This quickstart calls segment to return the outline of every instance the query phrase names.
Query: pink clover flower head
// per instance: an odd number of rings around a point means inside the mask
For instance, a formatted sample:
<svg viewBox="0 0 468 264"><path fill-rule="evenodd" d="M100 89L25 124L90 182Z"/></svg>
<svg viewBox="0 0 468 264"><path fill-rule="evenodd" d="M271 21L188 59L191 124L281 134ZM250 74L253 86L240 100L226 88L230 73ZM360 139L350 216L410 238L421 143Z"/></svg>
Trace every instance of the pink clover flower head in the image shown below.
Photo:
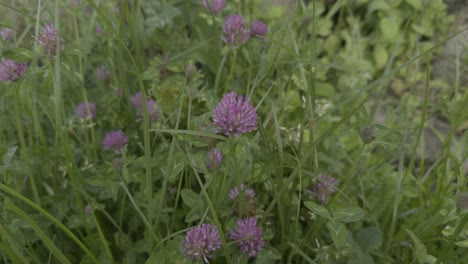
<svg viewBox="0 0 468 264"><path fill-rule="evenodd" d="M2 81L8 83L12 83L17 81L23 77L28 67L28 63L22 63L13 61L8 59L5 59L0 62L0 81Z"/></svg>
<svg viewBox="0 0 468 264"><path fill-rule="evenodd" d="M235 240L241 251L241 252L246 254L250 257L254 257L258 255L258 254L263 248L265 243L262 238L263 234L261 228L257 227L257 219L253 217L249 217L238 221L236 230L230 230L230 238Z"/></svg>
<svg viewBox="0 0 468 264"><path fill-rule="evenodd" d="M105 65L101 65L100 67L96 69L96 77L98 80L105 81L109 79L111 74L111 72L107 69Z"/></svg>
<svg viewBox="0 0 468 264"><path fill-rule="evenodd" d="M154 121L158 118L159 114L159 109L156 102L152 99L147 99L146 104L146 106L148 114L150 121ZM138 118L137 121L141 121L143 118L143 108L141 92L137 92L134 96L131 97L131 100L137 110L137 114Z"/></svg>
<svg viewBox="0 0 468 264"><path fill-rule="evenodd" d="M87 103L85 102L80 103L76 108L76 113L79 118L84 119L94 119L96 116L96 107L94 103L89 101Z"/></svg>
<svg viewBox="0 0 468 264"><path fill-rule="evenodd" d="M42 46L45 49L45 53L49 56L53 56L56 54L57 44L58 32L54 26L54 25L50 24L46 24L42 30L41 34L37 39L38 44ZM60 44L64 43L63 42L63 40L60 36L59 42L60 40ZM62 48L63 49L63 45L60 45Z"/></svg>
<svg viewBox="0 0 468 264"><path fill-rule="evenodd" d="M224 34L222 39L225 43L229 43L235 46L239 46L247 42L250 37L250 29L245 27L243 16L234 14L226 17L224 22L223 29Z"/></svg>
<svg viewBox="0 0 468 264"><path fill-rule="evenodd" d="M121 153L122 150L129 141L127 136L122 131L118 130L115 131L111 131L106 134L104 139L102 143L103 145L103 149L106 150L114 150L116 154L117 153Z"/></svg>
<svg viewBox="0 0 468 264"><path fill-rule="evenodd" d="M250 32L252 37L257 37L263 40L265 40L265 37L268 33L268 28L266 24L260 21L254 21L251 26L251 28Z"/></svg>
<svg viewBox="0 0 468 264"><path fill-rule="evenodd" d="M0 31L0 36L2 37L3 41L7 42L12 41L14 37L16 32L12 29L8 28L5 28Z"/></svg>
<svg viewBox="0 0 468 264"><path fill-rule="evenodd" d="M117 87L114 92L115 96L120 97L123 95L123 89L119 87Z"/></svg>
<svg viewBox="0 0 468 264"><path fill-rule="evenodd" d="M211 12L216 13L222 10L225 6L225 0L202 0L202 2L207 12Z"/></svg>
<svg viewBox="0 0 468 264"><path fill-rule="evenodd" d="M214 168L218 168L223 157L221 151L216 148L211 148L207 153L207 157L206 164L208 169L211 170Z"/></svg>
<svg viewBox="0 0 468 264"><path fill-rule="evenodd" d="M249 103L249 98L241 96L238 96L236 92L232 92L225 94L220 102L216 107L213 113L213 122L215 126L215 133L221 133L227 136L233 135L236 137L243 133L253 131L257 129L257 114L254 107Z"/></svg>
<svg viewBox="0 0 468 264"><path fill-rule="evenodd" d="M336 187L335 187L338 183L336 179L330 176L322 175L319 178L317 183L313 186L311 190L308 191L308 193L316 197L318 201L324 204L334 195L336 191Z"/></svg>
<svg viewBox="0 0 468 264"><path fill-rule="evenodd" d="M185 238L184 249L185 256L189 257L196 260L202 260L209 264L208 259L212 257L212 252L222 247L221 246L221 242L217 227L213 225L209 224L203 224L203 225L195 227L188 231Z"/></svg>
<svg viewBox="0 0 468 264"><path fill-rule="evenodd" d="M229 195L230 199L234 201L239 196L239 192L242 191L244 195L246 200L252 200L255 196L255 191L251 188L249 187L248 189L246 185L242 183L240 186L236 186L232 188L229 192Z"/></svg>

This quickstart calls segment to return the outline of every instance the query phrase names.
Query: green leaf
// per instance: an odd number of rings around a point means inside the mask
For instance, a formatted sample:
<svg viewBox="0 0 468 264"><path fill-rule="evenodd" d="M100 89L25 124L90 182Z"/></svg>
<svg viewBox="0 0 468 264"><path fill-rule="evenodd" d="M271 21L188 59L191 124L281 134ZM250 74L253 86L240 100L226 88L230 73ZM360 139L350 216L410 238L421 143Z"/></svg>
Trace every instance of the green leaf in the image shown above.
<svg viewBox="0 0 468 264"><path fill-rule="evenodd" d="M427 250L425 246L424 245L414 233L407 229L405 229L406 231L410 236L413 242L414 246L414 250L413 250L415 257L418 262L419 263L423 264L427 263L431 264L436 262L437 260L436 258L432 256L427 254Z"/></svg>
<svg viewBox="0 0 468 264"><path fill-rule="evenodd" d="M379 10L386 11L390 9L390 7L386 1L384 0L372 0L367 9L369 14L377 10Z"/></svg>
<svg viewBox="0 0 468 264"><path fill-rule="evenodd" d="M327 219L332 220L332 218L330 214L326 208L315 203L311 201L306 201L308 202L304 202L304 204L308 209L314 213L323 217Z"/></svg>
<svg viewBox="0 0 468 264"><path fill-rule="evenodd" d="M468 248L468 240L463 240L465 241L460 241L453 243L456 245L460 247L464 247Z"/></svg>
<svg viewBox="0 0 468 264"><path fill-rule="evenodd" d="M181 192L181 195L184 203L191 208L196 208L203 204L203 202L200 196L196 193L191 190L187 189L183 189Z"/></svg>
<svg viewBox="0 0 468 264"><path fill-rule="evenodd" d="M360 247L363 252L368 253L372 251L373 250L377 249L382 245L383 239L383 235L382 231L375 227L368 227L361 229L358 233L356 237L356 242Z"/></svg>
<svg viewBox="0 0 468 264"><path fill-rule="evenodd" d="M422 7L421 0L407 0L405 1L417 10L421 10Z"/></svg>
<svg viewBox="0 0 468 264"><path fill-rule="evenodd" d="M387 18L383 18L380 22L380 28L383 35L383 39L387 42L392 43L396 42L399 34L399 24L397 20L396 22L396 19Z"/></svg>
<svg viewBox="0 0 468 264"><path fill-rule="evenodd" d="M357 207L351 207L347 208L337 209L334 213L333 211L333 216L334 220L347 223L348 222L356 222L361 220L364 216L364 212L361 208Z"/></svg>
<svg viewBox="0 0 468 264"><path fill-rule="evenodd" d="M16 146L15 146L8 149L3 156L3 162L5 165L9 165L11 162L15 154L18 147Z"/></svg>
<svg viewBox="0 0 468 264"><path fill-rule="evenodd" d="M380 69L384 68L386 66L388 59L389 56L387 50L381 45L376 45L374 48L373 53L377 68Z"/></svg>
<svg viewBox="0 0 468 264"><path fill-rule="evenodd" d="M349 259L348 264L373 264L375 263L372 258L368 253L361 252L357 252Z"/></svg>
<svg viewBox="0 0 468 264"><path fill-rule="evenodd" d="M332 220L327 222L326 226L329 231L336 248L340 248L344 245L346 240L347 232L345 225L339 222L336 222Z"/></svg>
<svg viewBox="0 0 468 264"><path fill-rule="evenodd" d="M146 32L145 30L146 35L151 35L156 28L160 29L166 26L167 25L172 24L175 17L179 15L181 13L179 9L172 6L173 5L167 4L163 4L158 8L157 13L152 16L147 18L144 23L146 27Z"/></svg>
<svg viewBox="0 0 468 264"><path fill-rule="evenodd" d="M6 58L10 59L17 62L28 62L32 61L34 57L34 53L30 50L23 48L15 48L13 49L7 50L3 52L2 56Z"/></svg>

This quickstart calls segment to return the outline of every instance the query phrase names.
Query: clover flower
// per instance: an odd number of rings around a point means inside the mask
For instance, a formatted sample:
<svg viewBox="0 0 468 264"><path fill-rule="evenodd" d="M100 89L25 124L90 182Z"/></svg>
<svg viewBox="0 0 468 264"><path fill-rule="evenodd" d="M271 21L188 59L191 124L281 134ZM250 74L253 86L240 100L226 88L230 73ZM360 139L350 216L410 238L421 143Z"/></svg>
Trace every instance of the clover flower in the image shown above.
<svg viewBox="0 0 468 264"><path fill-rule="evenodd" d="M268 33L268 28L266 24L260 21L254 21L251 26L251 28L250 33L252 37L257 37L263 40L265 40L265 37Z"/></svg>
<svg viewBox="0 0 468 264"><path fill-rule="evenodd" d="M96 25L96 32L98 35L102 35L103 34L103 30L101 25Z"/></svg>
<svg viewBox="0 0 468 264"><path fill-rule="evenodd" d="M222 39L225 43L229 43L235 46L241 45L247 42L250 37L250 29L245 27L244 20L242 16L238 15L232 15L226 17L224 22L223 29L224 34Z"/></svg>
<svg viewBox="0 0 468 264"><path fill-rule="evenodd" d="M313 186L311 190L308 191L308 193L316 197L318 201L319 201L323 204L325 204L333 195L336 191L335 187L337 184L337 180L331 176L321 175L319 178L318 182Z"/></svg>
<svg viewBox="0 0 468 264"><path fill-rule="evenodd" d="M107 69L105 65L102 65L96 69L96 77L98 80L105 81L109 79L111 74L111 72Z"/></svg>
<svg viewBox="0 0 468 264"><path fill-rule="evenodd" d="M206 11L216 13L222 10L225 6L225 0L202 0L202 2L204 6Z"/></svg>
<svg viewBox="0 0 468 264"><path fill-rule="evenodd" d="M12 41L14 37L16 32L12 29L8 28L5 28L0 31L0 36L2 37L3 41L7 42Z"/></svg>
<svg viewBox="0 0 468 264"><path fill-rule="evenodd" d="M117 153L121 153L122 150L128 142L128 138L122 131L118 130L116 131L111 131L107 133L102 143L103 145L103 149L106 150L114 150L116 154Z"/></svg>
<svg viewBox="0 0 468 264"><path fill-rule="evenodd" d="M96 107L94 103L92 102L81 102L76 108L76 113L79 118L84 119L94 119L96 116Z"/></svg>
<svg viewBox="0 0 468 264"><path fill-rule="evenodd" d="M235 240L241 251L241 252L246 254L250 257L255 257L261 251L265 244L262 238L263 234L261 228L257 227L257 219L253 217L249 217L238 221L236 230L230 230L230 238Z"/></svg>
<svg viewBox="0 0 468 264"><path fill-rule="evenodd" d="M206 164L208 169L211 170L218 167L223 157L221 151L216 148L211 148L207 153L207 157Z"/></svg>
<svg viewBox="0 0 468 264"><path fill-rule="evenodd" d="M241 186L236 186L232 188L229 192L229 195L230 199L234 201L239 196L239 192L242 191L244 196L246 200L250 200L254 198L255 196L255 191L251 188L246 188L247 186L243 183L239 185Z"/></svg>
<svg viewBox="0 0 468 264"><path fill-rule="evenodd" d="M257 129L257 115L254 107L249 103L249 98L237 95L236 92L231 92L224 95L224 96L213 112L213 122L215 126L215 132L224 134L227 136L233 135L236 137L243 133L253 131Z"/></svg>
<svg viewBox="0 0 468 264"><path fill-rule="evenodd" d="M28 63L22 63L13 61L8 59L5 59L0 62L0 81L6 82L9 83L15 82L22 78L25 74L26 71L28 67Z"/></svg>
<svg viewBox="0 0 468 264"><path fill-rule="evenodd" d="M188 231L186 237L185 236L184 251L185 255L196 260L203 260L208 264L208 259L212 257L211 253L220 248L221 248L221 242L219 234L216 226L209 224L203 224L203 225L195 227Z"/></svg>
<svg viewBox="0 0 468 264"><path fill-rule="evenodd" d="M46 24L42 30L41 35L36 39L39 45L40 45L44 48L45 52L48 56L52 56L56 54L57 44L58 32L55 27L51 24L49 23L50 24ZM63 38L62 40L61 36L59 40L61 44L63 43Z"/></svg>
<svg viewBox="0 0 468 264"><path fill-rule="evenodd" d="M149 118L150 121L154 121L158 118L159 114L159 110L157 106L157 103L152 99L147 99L146 101L146 105L147 111ZM138 118L137 121L141 121L143 117L143 110L142 97L140 92L137 92L133 97L132 95L131 100L137 110L137 114Z"/></svg>

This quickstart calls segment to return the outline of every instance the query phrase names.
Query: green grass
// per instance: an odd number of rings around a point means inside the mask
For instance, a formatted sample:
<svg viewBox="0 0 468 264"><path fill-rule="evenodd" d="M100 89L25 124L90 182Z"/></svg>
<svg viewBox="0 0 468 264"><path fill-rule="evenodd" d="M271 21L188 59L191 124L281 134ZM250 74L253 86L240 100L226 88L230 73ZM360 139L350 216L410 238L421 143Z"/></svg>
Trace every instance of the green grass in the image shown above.
<svg viewBox="0 0 468 264"><path fill-rule="evenodd" d="M227 1L226 7L217 14L207 13L200 1L141 0L111 1L38 1L34 4L0 0L0 29L7 27L17 30L14 40L0 42L1 59L29 62L25 77L13 83L0 82L0 202L0 263L198 263L184 254L184 239L190 228L203 224L213 224L219 231L221 244L208 263L467 263L468 230L466 206L456 200L467 189L467 150L468 90L461 80L464 58L463 50L450 60L458 67L453 82L435 79L434 62L445 42L458 36L461 32L449 33L452 20L443 1L298 1L291 12L263 1ZM213 123L213 111L225 93L233 91L248 97L258 116L257 130L235 137L216 133ZM221 41L224 17L233 14L243 14L247 26L257 19L265 22L269 29L265 42L255 37L236 48ZM264 248L254 257L247 257L230 237L230 231L243 216L255 217L263 232ZM55 56L47 56L36 41L46 23L54 24L64 41L57 40ZM130 141L121 153L102 149L105 136L110 130L122 130ZM147 100L142 100L142 116L138 116L137 109L130 98L138 92L156 101L159 112L158 120L152 120ZM80 121L74 108L81 102L96 103L96 119ZM234 202L229 197L230 189L241 184L256 191L254 200L240 195ZM209 170L206 153L215 146L223 155L220 165ZM326 174L337 181L322 200L313 192L322 191ZM98 80L95 72L102 64L111 72L109 80ZM95 32L98 25L103 28L103 35Z"/></svg>

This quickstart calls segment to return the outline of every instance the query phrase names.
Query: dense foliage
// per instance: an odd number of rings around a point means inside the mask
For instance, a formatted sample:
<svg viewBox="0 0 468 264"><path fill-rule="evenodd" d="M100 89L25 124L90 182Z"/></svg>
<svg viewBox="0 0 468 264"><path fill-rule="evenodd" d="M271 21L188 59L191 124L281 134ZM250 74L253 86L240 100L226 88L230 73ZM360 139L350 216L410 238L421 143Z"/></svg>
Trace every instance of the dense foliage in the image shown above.
<svg viewBox="0 0 468 264"><path fill-rule="evenodd" d="M262 1L226 0L204 0L42 1L1 1L0 76L0 154L4 155L0 171L0 263L383 263L468 263L468 211L466 158L468 108L468 90L459 82L450 83L431 77L432 59L450 36L446 33L453 20L442 0L333 0L297 1L291 10ZM427 140L427 133L437 134L439 141Z"/></svg>

